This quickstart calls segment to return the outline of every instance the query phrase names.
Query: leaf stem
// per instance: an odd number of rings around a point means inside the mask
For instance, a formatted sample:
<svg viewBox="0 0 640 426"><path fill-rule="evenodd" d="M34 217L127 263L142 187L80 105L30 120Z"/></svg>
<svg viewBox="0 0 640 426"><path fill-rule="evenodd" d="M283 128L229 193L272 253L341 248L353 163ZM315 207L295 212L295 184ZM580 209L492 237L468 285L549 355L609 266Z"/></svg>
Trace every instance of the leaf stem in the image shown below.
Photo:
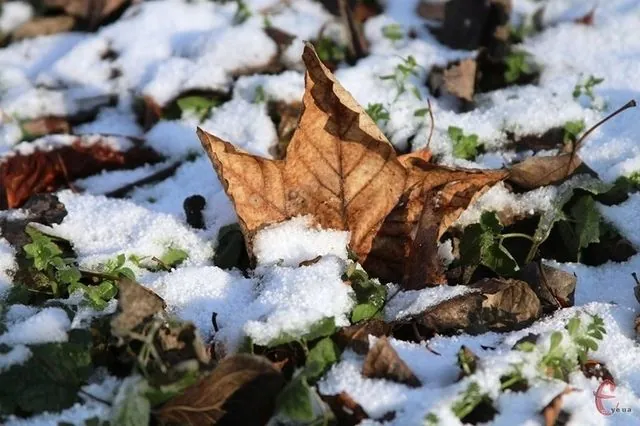
<svg viewBox="0 0 640 426"><path fill-rule="evenodd" d="M518 237L519 238L523 238L527 239L533 243L534 241L533 237L529 235L522 233L506 233L508 234L503 234L499 236L499 237L501 241L505 239Z"/></svg>

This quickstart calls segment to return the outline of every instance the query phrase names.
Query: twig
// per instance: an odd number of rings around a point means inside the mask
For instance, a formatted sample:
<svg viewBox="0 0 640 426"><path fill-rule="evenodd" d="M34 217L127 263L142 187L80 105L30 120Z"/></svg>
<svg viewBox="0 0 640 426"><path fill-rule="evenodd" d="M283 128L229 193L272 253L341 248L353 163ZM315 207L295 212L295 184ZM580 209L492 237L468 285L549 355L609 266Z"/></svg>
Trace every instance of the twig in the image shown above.
<svg viewBox="0 0 640 426"><path fill-rule="evenodd" d="M103 195L108 197L119 198L125 197L128 193L134 189L139 186L145 185L168 178L174 174L179 166L183 163L181 162L175 162L169 166L139 180L116 189L109 192Z"/></svg>
<svg viewBox="0 0 640 426"><path fill-rule="evenodd" d="M430 119L431 125L429 134L426 146L428 148L432 139L433 134L435 126L435 123L433 114L432 110L432 106L430 102L430 99L427 99L428 107L428 111Z"/></svg>
<svg viewBox="0 0 640 426"><path fill-rule="evenodd" d="M84 395L89 398L106 405L108 406L112 406L112 403L109 401L105 400L90 393L82 389L80 389L79 392L80 394Z"/></svg>

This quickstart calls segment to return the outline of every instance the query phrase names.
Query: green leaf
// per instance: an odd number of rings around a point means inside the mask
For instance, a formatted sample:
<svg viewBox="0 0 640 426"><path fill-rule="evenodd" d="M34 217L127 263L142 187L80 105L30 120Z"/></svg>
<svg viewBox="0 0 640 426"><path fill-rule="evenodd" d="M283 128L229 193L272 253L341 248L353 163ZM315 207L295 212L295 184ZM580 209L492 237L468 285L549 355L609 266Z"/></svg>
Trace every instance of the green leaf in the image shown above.
<svg viewBox="0 0 640 426"><path fill-rule="evenodd" d="M562 333L558 331L556 331L551 334L550 341L550 345L549 352L551 352L558 348L562 340Z"/></svg>
<svg viewBox="0 0 640 426"><path fill-rule="evenodd" d="M324 374L328 369L332 365L338 361L340 357L340 350L330 337L326 337L319 341L308 354L306 360L304 374L310 380L315 380Z"/></svg>
<svg viewBox="0 0 640 426"><path fill-rule="evenodd" d="M45 411L60 411L73 405L78 399L78 392L81 386L86 383L92 371L90 350L91 342L90 332L85 330L73 330L69 334L69 341L61 343L48 343L39 345L29 346L32 356L22 364L14 365L0 374L0 383L6 384L0 387L0 411L6 414L13 413L20 411L27 414L33 414Z"/></svg>
<svg viewBox="0 0 640 426"><path fill-rule="evenodd" d="M414 116L417 117L423 117L427 114L429 113L429 108L422 108L414 111Z"/></svg>
<svg viewBox="0 0 640 426"><path fill-rule="evenodd" d="M509 276L515 274L519 269L518 263L508 251L499 242L495 242L481 251L482 264L488 267L501 276Z"/></svg>
<svg viewBox="0 0 640 426"><path fill-rule="evenodd" d="M188 258L188 253L182 249L171 247L169 247L160 258L161 262L165 265L171 268L178 266Z"/></svg>
<svg viewBox="0 0 640 426"><path fill-rule="evenodd" d="M571 209L571 214L576 222L575 227L578 238L578 249L586 248L589 244L599 242L600 230L599 225L601 218L600 214L595 204L593 197L585 195L578 198L578 199Z"/></svg>
<svg viewBox="0 0 640 426"><path fill-rule="evenodd" d="M519 268L517 263L513 257L502 245L500 241L500 233L502 230L502 226L494 212L484 212L481 216L480 223L473 224L468 226L464 229L460 244L460 257L463 264L468 265L484 265L501 275L513 275Z"/></svg>
<svg viewBox="0 0 640 426"><path fill-rule="evenodd" d="M300 374L290 382L285 387L278 396L276 404L277 406L277 414L285 417L293 421L302 422L311 422L315 418L311 396L311 391L304 375Z"/></svg>
<svg viewBox="0 0 640 426"><path fill-rule="evenodd" d="M585 128L585 124L583 120L579 120L573 121L566 122L563 128L564 130L564 142L566 143L570 141L573 142L577 141L579 135Z"/></svg>
<svg viewBox="0 0 640 426"><path fill-rule="evenodd" d="M351 322L354 323L358 323L358 322L381 316L382 312L380 308L370 303L362 303L355 306L352 312L351 317Z"/></svg>
<svg viewBox="0 0 640 426"><path fill-rule="evenodd" d="M148 425L150 420L151 405L145 394L149 386L145 379L139 376L126 377L117 391L111 412L111 424L116 425L129 426Z"/></svg>
<svg viewBox="0 0 640 426"><path fill-rule="evenodd" d="M390 24L382 27L382 32L384 37L394 42L404 39L404 34L402 28L399 24Z"/></svg>
<svg viewBox="0 0 640 426"><path fill-rule="evenodd" d="M453 145L453 154L455 157L470 160L474 159L477 155L479 145L478 140L478 136L474 134L468 135L464 135L463 130L457 127L451 126L448 129L448 133Z"/></svg>
<svg viewBox="0 0 640 426"><path fill-rule="evenodd" d="M172 383L153 387L150 386L145 392L145 396L153 408L163 403L184 392L184 390L198 382L200 376L199 375L198 371L188 371L178 380Z"/></svg>
<svg viewBox="0 0 640 426"><path fill-rule="evenodd" d="M177 104L182 113L188 112L194 114L201 121L206 117L213 108L219 105L219 101L217 99L194 95L195 96L186 96L178 99Z"/></svg>
<svg viewBox="0 0 640 426"><path fill-rule="evenodd" d="M372 104L368 104L366 111L371 118L374 122L382 121L385 122L389 120L390 116L388 111L382 104L378 103L374 103Z"/></svg>
<svg viewBox="0 0 640 426"><path fill-rule="evenodd" d="M579 316L577 315L576 315L568 321L567 325L565 327L569 334L572 338L577 335L577 333L579 329L581 321Z"/></svg>
<svg viewBox="0 0 640 426"><path fill-rule="evenodd" d="M310 326L310 331L305 334L298 336L285 333L271 341L265 346L269 347L273 347L294 341L311 341L316 339L334 334L337 328L335 324L335 319L332 317L327 317Z"/></svg>
<svg viewBox="0 0 640 426"><path fill-rule="evenodd" d="M520 343L516 346L516 350L517 349L524 352L533 352L537 346L533 343L528 341L525 341Z"/></svg>

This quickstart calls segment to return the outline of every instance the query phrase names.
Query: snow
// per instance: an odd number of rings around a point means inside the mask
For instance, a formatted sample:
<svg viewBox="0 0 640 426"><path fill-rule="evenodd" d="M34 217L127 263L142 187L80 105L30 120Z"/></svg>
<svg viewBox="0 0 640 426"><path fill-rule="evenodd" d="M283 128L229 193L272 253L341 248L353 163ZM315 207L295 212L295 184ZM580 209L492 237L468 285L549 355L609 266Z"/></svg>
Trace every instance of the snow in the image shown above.
<svg viewBox="0 0 640 426"><path fill-rule="evenodd" d="M196 125L251 153L269 158L279 138L265 103L255 102L260 87L268 102L299 102L305 86L300 57L304 40L316 39L320 34L346 42L337 20L316 1L246 0L252 16L243 23L234 22L237 3L162 0L132 4L122 18L91 33L67 33L20 41L0 49L0 158L68 145L77 140L75 136L53 135L24 143L18 121L49 116L66 116L93 109L114 94L119 102L101 107L96 118L72 128L87 145L99 140L120 151L132 147L129 139L101 134L139 137L168 160L132 170L105 172L74 182L84 193L58 192L68 212L62 223L47 230L70 240L82 266L92 267L121 253L160 257L170 245L188 251L188 260L170 272L151 272L133 267L139 281L165 299L170 313L195 324L206 342L216 341L228 354L238 350L247 336L260 345L287 334L299 337L323 319L334 318L338 325L346 325L355 302L352 289L341 280L347 261L348 232L317 229L302 216L260 231L253 242L258 268L246 275L212 266L218 232L222 226L237 222L237 217L195 133ZM591 357L606 363L616 380L616 401L634 412L605 417L595 411L593 394L599 383L574 372L568 383L578 389L562 401L577 425L631 425L640 422L640 350L632 329L640 307L634 296L632 272L640 272L640 254L624 262L593 266L544 260L548 264L576 274L578 279L575 296L576 307L561 310L520 331L501 334L438 336L418 344L390 339L392 345L424 385L415 389L383 379L365 379L361 374L364 357L347 350L319 383L321 394L349 393L373 418L397 411L389 425L422 424L427 413L437 414L442 425L461 425L449 408L472 380L493 397L498 413L491 425L541 425L540 411L566 384L536 376L535 363L541 352L528 354L510 349L517 340L531 332L540 334L540 348L545 348L553 331L560 330L577 311L603 316L608 334ZM598 3L593 27L571 23L593 6L578 0L545 2L544 21L551 26L520 45L543 67L539 84L508 88L477 96L475 109L459 113L446 98L430 98L435 121L430 147L441 164L498 169L533 153L512 151L505 134L536 135L574 120L583 120L588 127L638 94L640 74L637 1L619 0ZM389 121L380 125L391 142L400 150L423 148L433 123L414 112L427 106L426 76L431 67L476 54L451 50L437 42L414 11L418 1L386 0L385 13L367 20L364 30L372 54L352 65L340 63L335 75L363 106L380 102L389 112ZM78 294L63 302L78 310L72 320L62 308L13 305L1 313L8 330L0 339L12 349L0 355L0 371L31 356L27 345L66 340L69 328L84 327L98 313L80 304ZM640 170L639 120L632 109L590 134L579 155L607 182ZM506 184L498 184L479 197L456 221L459 228L478 221L484 211L496 211L504 224L552 209L560 189L549 187L514 195ZM194 117L160 121L147 131L137 123L132 103L144 95L163 106L189 91L209 91L231 97L200 122ZM384 313L387 320L403 319L465 292L467 287L442 287L400 292L390 299ZM83 424L88 417L109 418L110 408L91 399L58 413L44 413L28 419L8 418L7 425L55 425L62 421ZM640 194L616 206L597 205L604 218L636 247L640 247L637 214L640 208ZM453 158L447 127L458 126L467 134L477 134L487 152L470 161ZM390 74L411 54L420 66L406 83L419 89L421 100L409 90L399 95L394 83L379 77ZM499 377L521 361L533 386L525 393L499 392ZM174 164L179 164L174 175L135 189L123 201L100 196ZM32 7L24 2L4 2L0 22L0 32L7 32L32 16ZM17 249L0 236L0 296L11 286ZM205 197L204 230L192 229L186 222L182 201L195 193ZM461 345L469 346L481 359L479 372L459 382L455 356ZM591 75L605 79L593 92L605 105L592 105L587 98L573 99L573 87ZM121 381L107 376L84 389L110 401ZM295 38L281 53L265 31L266 17L270 26L290 32ZM383 27L395 23L418 34L395 42L383 37ZM514 0L516 14L532 14L541 4L532 0ZM274 75L265 67L280 52L287 70ZM450 241L440 246L441 256L451 262L453 248ZM300 262L320 257L319 261L300 267ZM100 315L116 310L115 300ZM21 212L2 212L2 216L18 217ZM387 284L390 297L399 286ZM218 332L210 319L215 311Z"/></svg>
<svg viewBox="0 0 640 426"><path fill-rule="evenodd" d="M22 321L17 322L9 327L9 328L4 334L0 335L0 343L11 345L26 344L35 344L49 342L63 342L68 340L67 332L70 328L71 322L66 312L62 309L55 307L49 307Z"/></svg>
<svg viewBox="0 0 640 426"><path fill-rule="evenodd" d="M277 264L281 266L298 266L301 262L312 260L317 256L332 255L345 259L347 258L347 248L349 241L349 233L345 231L332 231L316 229L312 226L313 217L307 216L295 218L277 225L271 226L260 231L256 236L254 243L254 253L259 265ZM281 243L287 241L286 245Z"/></svg>

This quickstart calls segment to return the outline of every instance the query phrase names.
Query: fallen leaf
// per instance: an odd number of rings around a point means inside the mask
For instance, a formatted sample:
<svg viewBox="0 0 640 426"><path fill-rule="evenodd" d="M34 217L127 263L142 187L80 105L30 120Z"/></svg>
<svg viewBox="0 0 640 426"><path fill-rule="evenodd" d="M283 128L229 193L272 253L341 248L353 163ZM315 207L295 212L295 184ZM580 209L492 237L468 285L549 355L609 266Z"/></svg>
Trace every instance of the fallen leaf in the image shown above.
<svg viewBox="0 0 640 426"><path fill-rule="evenodd" d="M600 380L607 380L615 384L615 381L611 373L606 366L606 364L595 360L590 359L580 365L580 369L587 378L595 377Z"/></svg>
<svg viewBox="0 0 640 426"><path fill-rule="evenodd" d="M472 102L475 91L476 76L477 64L475 59L465 59L460 61L455 61L448 64L445 68L434 66L431 70L428 78L430 90L432 90L437 97L444 91L458 98L468 102Z"/></svg>
<svg viewBox="0 0 640 426"><path fill-rule="evenodd" d="M577 281L577 277L573 274L538 262L531 262L525 265L519 273L518 278L528 283L540 300L542 307L544 313L548 314L558 309L573 306L574 302L574 295Z"/></svg>
<svg viewBox="0 0 640 426"><path fill-rule="evenodd" d="M163 311L166 305L163 299L151 290L130 279L124 278L118 281L118 303L119 311L111 321L112 334L116 336L123 337L149 317Z"/></svg>
<svg viewBox="0 0 640 426"><path fill-rule="evenodd" d="M336 343L343 349L347 347L357 353L363 355L367 353L369 349L369 336L381 337L389 335L392 329L391 325L386 323L382 320L378 319L371 319L361 323L341 328L334 336Z"/></svg>
<svg viewBox="0 0 640 426"><path fill-rule="evenodd" d="M125 152L117 151L105 144L98 142L88 144L84 143L85 139L80 137L70 145L47 151L38 150L28 155L18 154L7 157L0 163L0 190L6 198L6 207L11 208L20 207L32 194L54 191L65 185L70 185L71 181L98 173L103 170L134 168L146 163L154 163L160 161L161 157L151 149L144 147L136 146ZM5 204L0 200L0 208Z"/></svg>
<svg viewBox="0 0 640 426"><path fill-rule="evenodd" d="M121 10L128 6L131 2L130 0L44 0L43 2L46 7L54 9L62 9L68 15L81 19L86 25L87 29L92 30L96 28L102 22L116 12Z"/></svg>
<svg viewBox="0 0 640 426"><path fill-rule="evenodd" d="M412 290L445 283L441 272L432 268L433 276L425 276L422 282L416 281L408 282L408 271L407 264L411 258L414 239L419 229L419 220L424 208L425 202L435 202L437 207L435 213L438 220L438 228L435 240L431 239L429 243L432 250L438 240L457 219L467 206L475 200L491 186L505 178L509 172L501 170L456 169L429 163L415 157L405 160L408 175L403 194L395 208L388 214L374 240L372 249L367 258L362 264L368 272L384 281L403 283L403 288Z"/></svg>
<svg viewBox="0 0 640 426"><path fill-rule="evenodd" d="M298 215L312 214L320 225L327 228L351 231L351 247L361 259L366 259L374 237L386 216L396 204L403 190L406 172L397 159L393 148L368 115L335 79L322 63L311 46L307 44L302 58L307 66L305 95L303 99L304 109L297 128L290 143L285 160L269 160L253 156L238 150L230 144L200 129L198 135L233 203L248 244L257 230L268 224L277 223Z"/></svg>
<svg viewBox="0 0 640 426"><path fill-rule="evenodd" d="M441 21L445 19L445 2L435 2L422 0L416 7L416 13L420 16L428 20Z"/></svg>
<svg viewBox="0 0 640 426"><path fill-rule="evenodd" d="M55 34L70 31L76 25L76 20L70 16L55 16L51 17L37 17L21 25L12 32L12 40L16 41L35 37Z"/></svg>
<svg viewBox="0 0 640 426"><path fill-rule="evenodd" d="M338 424L349 426L354 426L369 418L368 414L364 410L350 395L343 391L336 395L323 395L322 398L329 406L336 417Z"/></svg>
<svg viewBox="0 0 640 426"><path fill-rule="evenodd" d="M564 396L573 392L577 390L570 387L566 387L561 393L557 395L541 410L541 414L544 416L545 426L554 426L559 425L558 421L562 416L563 413L562 408L563 402L562 400ZM564 422L560 423L564 425Z"/></svg>
<svg viewBox="0 0 640 426"><path fill-rule="evenodd" d="M276 397L284 385L284 379L281 374L266 358L243 354L227 357L207 376L198 383L188 388L181 394L169 400L157 410L156 417L161 424L203 425L222 424L264 425L273 413Z"/></svg>
<svg viewBox="0 0 640 426"><path fill-rule="evenodd" d="M373 378L381 378L405 384L411 387L418 387L422 386L421 382L413 373L403 360L399 356L386 337L380 337L370 349L365 359L362 372L363 376Z"/></svg>
<svg viewBox="0 0 640 426"><path fill-rule="evenodd" d="M575 23L584 25L588 26L592 26L594 24L594 20L596 9L596 7L593 7L590 11L581 17L578 18L574 20Z"/></svg>
<svg viewBox="0 0 640 426"><path fill-rule="evenodd" d="M22 132L22 140L32 140L45 135L60 133L70 133L71 127L68 120L63 117L44 117L35 119L23 121L20 124Z"/></svg>
<svg viewBox="0 0 640 426"><path fill-rule="evenodd" d="M512 279L493 278L479 281L471 286L478 291L461 295L447 300L413 317L412 321L433 333L448 334L462 330L472 333L481 333L488 330L501 331L518 329L527 325L540 316L540 302L535 294L525 282Z"/></svg>

